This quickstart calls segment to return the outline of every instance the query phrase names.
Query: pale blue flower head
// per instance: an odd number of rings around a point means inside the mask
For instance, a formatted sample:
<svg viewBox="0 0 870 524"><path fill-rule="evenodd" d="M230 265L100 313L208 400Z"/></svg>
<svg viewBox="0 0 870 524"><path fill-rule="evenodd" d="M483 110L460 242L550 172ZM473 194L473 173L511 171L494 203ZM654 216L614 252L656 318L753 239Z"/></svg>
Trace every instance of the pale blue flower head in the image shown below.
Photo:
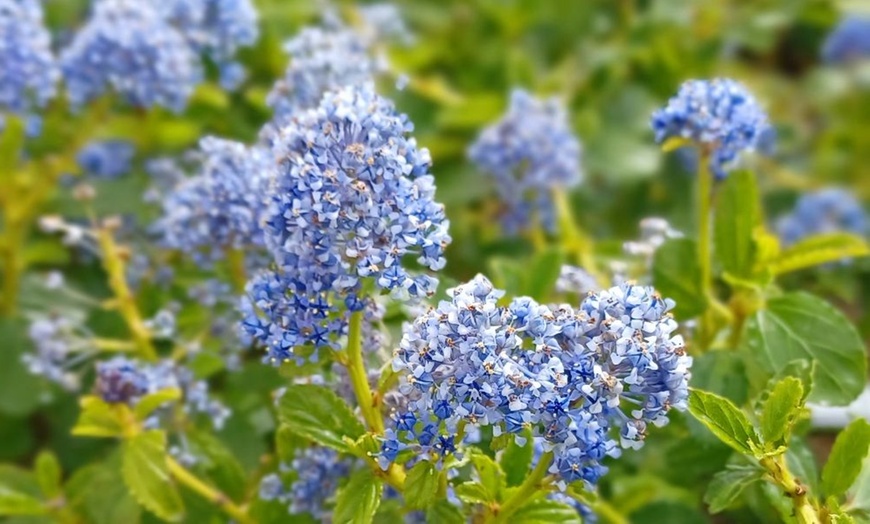
<svg viewBox="0 0 870 524"><path fill-rule="evenodd" d="M836 64L841 63L846 63L857 60L870 58L870 17L853 15L845 18L837 25L827 38L822 49L822 57L825 62Z"/></svg>
<svg viewBox="0 0 870 524"><path fill-rule="evenodd" d="M840 188L829 188L802 195L799 199L792 212L780 219L777 226L781 242L787 246L791 245L810 236L829 233L845 232L863 236L870 234L870 220L860 203L850 191Z"/></svg>

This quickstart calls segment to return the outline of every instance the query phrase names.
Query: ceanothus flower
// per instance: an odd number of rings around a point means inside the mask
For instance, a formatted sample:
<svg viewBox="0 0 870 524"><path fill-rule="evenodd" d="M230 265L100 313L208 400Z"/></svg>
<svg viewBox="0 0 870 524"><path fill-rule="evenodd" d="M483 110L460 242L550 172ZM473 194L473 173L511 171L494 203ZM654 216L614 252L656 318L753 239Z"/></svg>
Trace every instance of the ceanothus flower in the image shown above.
<svg viewBox="0 0 870 524"><path fill-rule="evenodd" d="M262 205L259 198L261 184L264 179L268 164L266 152L256 147L249 147L237 142L211 137L204 137L199 144L201 163L197 174L183 179L162 198L163 215L154 226L165 246L189 254L200 263L212 262L224 257L229 250L242 250L263 245L260 215Z"/></svg>
<svg viewBox="0 0 870 524"><path fill-rule="evenodd" d="M61 54L61 64L70 100L74 106L79 106L111 89L117 92L130 104L140 107L164 106L174 111L182 111L195 87L202 79L201 63L196 53L188 44L183 34L171 25L150 3L139 0L100 0L94 3L91 18Z"/></svg>
<svg viewBox="0 0 870 524"><path fill-rule="evenodd" d="M847 63L852 61L870 57L870 18L852 15L842 20L828 36L823 45L822 52L822 58L825 62L835 64Z"/></svg>
<svg viewBox="0 0 870 524"><path fill-rule="evenodd" d="M318 447L307 447L296 450L295 455L288 467L282 464L282 470L288 470L295 473L295 478L287 489L279 474L269 474L261 480L259 495L262 500L275 500L288 505L289 513L295 515L309 513L316 521L331 522L332 511L327 506L327 501L333 497L339 486L339 482L349 475L355 463L353 459L340 456L337 452L328 448Z"/></svg>
<svg viewBox="0 0 870 524"><path fill-rule="evenodd" d="M710 154L709 167L719 179L726 177L728 167L735 162L740 153L757 149L760 141L769 128L767 115L753 96L742 84L734 80L717 78L712 80L690 80L682 84L677 95L669 100L667 106L654 112L651 123L658 143L674 137L687 140Z"/></svg>
<svg viewBox="0 0 870 524"><path fill-rule="evenodd" d="M333 347L346 328L347 312L364 310L368 300L361 290L364 279L374 289L386 290L399 299L423 297L433 294L438 281L427 274L409 271L402 266L411 260L424 269L435 271L445 267L444 249L450 240L443 206L434 200L434 178L429 173L430 157L427 149L418 149L415 140L407 135L413 128L405 115L397 113L391 102L375 94L371 85L352 86L326 94L318 108L300 114L293 123L282 129L273 146L273 157L280 160L266 190L269 201L265 223L266 244L274 257L277 270L261 274L249 283L244 328L268 347L272 361L280 362L290 357L295 346Z"/></svg>
<svg viewBox="0 0 870 524"><path fill-rule="evenodd" d="M258 21L258 14L252 0L151 0L154 5L169 22L179 30L194 49L207 55L220 65L231 60L239 48L253 45L259 36Z"/></svg>
<svg viewBox="0 0 870 524"><path fill-rule="evenodd" d="M671 336L677 325L667 312L674 304L657 296L651 289L626 284L586 296L578 311L566 305L547 307L525 297L514 299L507 307L497 305L502 294L482 275L448 292L451 298L408 325L392 364L403 380L400 392L407 397L407 409L393 412L394 427L387 431L379 459L382 468L394 461L402 450L410 449L420 456L437 461L456 451L454 442L460 420L471 426L492 426L494 437L504 433L518 435L528 427L554 457L550 470L566 482L581 480L593 486L606 471L602 459L620 454L617 435L623 447L640 447L648 424L666 424L668 409L685 407L691 358L686 356L680 336Z"/></svg>
<svg viewBox="0 0 870 524"><path fill-rule="evenodd" d="M565 264L561 266L559 276L555 284L555 290L560 293L571 293L581 296L601 289L595 277L581 267L574 266Z"/></svg>
<svg viewBox="0 0 870 524"><path fill-rule="evenodd" d="M140 370L137 363L127 358L119 356L107 361L97 363L96 370L97 370L96 391L103 400L109 403L118 403L131 404L149 392L149 377Z"/></svg>
<svg viewBox="0 0 870 524"><path fill-rule="evenodd" d="M843 232L851 233L861 236L866 236L870 230L870 221L861 205L850 191L840 188L828 188L801 196L792 212L780 219L777 225L780 240L786 247L811 236L828 233Z"/></svg>
<svg viewBox="0 0 870 524"><path fill-rule="evenodd" d="M133 144L124 140L91 141L78 152L76 159L81 170L86 174L97 178L108 179L114 179L126 174L131 170L131 166L135 151Z"/></svg>
<svg viewBox="0 0 870 524"><path fill-rule="evenodd" d="M11 113L23 116L28 119L28 134L33 135L38 133L38 119L32 114L35 109L44 107L56 92L56 85L60 75L56 62L51 50L51 36L43 22L43 13L40 0L0 0L0 130L4 124L4 114Z"/></svg>
<svg viewBox="0 0 870 524"><path fill-rule="evenodd" d="M581 145L571 128L564 107L557 99L539 100L526 91L518 89L513 91L509 110L499 121L483 130L468 152L470 160L495 180L496 188L504 208L503 224L509 232L513 232L530 227L535 220L549 230L554 230L556 221L552 197L552 191L567 189L577 185L583 180L580 162Z"/></svg>
<svg viewBox="0 0 870 524"><path fill-rule="evenodd" d="M306 27L284 44L284 50L291 58L283 78L277 81L267 98L267 103L274 111L274 125L281 126L288 123L301 111L317 107L326 92L348 86L370 82L376 74L385 69L385 65L369 56L369 47L365 39L353 31L337 24L326 27Z"/></svg>

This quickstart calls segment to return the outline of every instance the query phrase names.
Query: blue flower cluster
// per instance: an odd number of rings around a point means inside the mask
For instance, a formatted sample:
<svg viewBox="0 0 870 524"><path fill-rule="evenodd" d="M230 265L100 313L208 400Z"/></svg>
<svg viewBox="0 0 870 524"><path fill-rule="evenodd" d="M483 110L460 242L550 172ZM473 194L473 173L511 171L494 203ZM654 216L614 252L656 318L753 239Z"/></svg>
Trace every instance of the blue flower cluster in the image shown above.
<svg viewBox="0 0 870 524"><path fill-rule="evenodd" d="M681 86L677 95L669 100L667 106L654 112L651 124L658 142L674 137L685 139L710 154L709 167L718 179L727 176L727 168L735 162L741 152L758 149L760 141L769 128L767 116L750 92L739 82L729 79L689 80Z"/></svg>
<svg viewBox="0 0 870 524"><path fill-rule="evenodd" d="M822 57L824 61L833 64L846 63L856 60L870 58L870 17L850 16L842 20L826 39L822 49Z"/></svg>
<svg viewBox="0 0 870 524"><path fill-rule="evenodd" d="M328 448L318 447L309 447L297 450L288 469L296 473L296 477L287 490L279 474L270 474L262 479L259 494L262 500L276 500L289 505L289 513L298 514L308 513L318 521L331 523L331 509L327 507L326 501L334 495L341 481L349 475L354 465L354 460L342 457L336 452Z"/></svg>
<svg viewBox="0 0 870 524"><path fill-rule="evenodd" d="M184 412L190 415L202 414L208 417L216 429L221 429L231 412L225 405L209 396L207 383L194 377L190 370L174 362L167 360L152 364L145 364L120 356L102 362L98 362L96 366L97 375L95 388L98 395L106 402L134 405L144 396L168 388L179 388L182 392ZM159 418L155 416L146 423L150 426L159 425Z"/></svg>
<svg viewBox="0 0 870 524"><path fill-rule="evenodd" d="M243 327L268 348L270 361L281 362L291 357L295 346L333 347L346 328L347 312L363 310L368 300L362 286L390 291L395 298L424 297L433 294L438 281L427 274L410 272L401 265L411 259L423 268L435 271L445 266L444 250L450 239L443 206L434 200L434 178L429 174L430 158L427 150L418 148L414 139L406 136L413 128L405 115L397 113L391 102L375 94L371 85L351 86L325 95L318 108L301 113L289 126L282 128L273 147L273 157L280 160L267 189L269 202L265 230L266 243L274 257L278 270L261 274L248 284L249 302L244 305L246 316Z"/></svg>
<svg viewBox="0 0 870 524"><path fill-rule="evenodd" d="M253 44L258 35L257 14L249 0L173 0L157 2L149 0L95 0L90 20L75 36L71 43L61 54L61 63L70 99L74 106L79 106L100 95L110 88L115 90L130 104L141 107L163 106L179 112L184 108L195 87L203 78L201 55L207 54L221 67L223 80L240 81L244 76L239 65L232 61L232 56L239 47Z"/></svg>
<svg viewBox="0 0 870 524"><path fill-rule="evenodd" d="M265 179L269 166L267 153L263 149L213 137L206 137L199 141L200 170L195 176L184 178L162 198L163 215L154 226L166 247L183 251L193 257L197 262L205 264L223 258L228 250L246 249L263 245L261 218L260 186Z"/></svg>
<svg viewBox="0 0 870 524"><path fill-rule="evenodd" d="M524 90L516 90L512 93L510 108L502 119L484 130L469 150L469 157L481 170L494 177L498 193L505 208L503 222L506 229L511 232L530 227L534 219L549 230L553 230L556 222L552 199L552 191L574 187L582 181L581 160L581 145L571 128L564 107L555 99L540 101Z"/></svg>
<svg viewBox="0 0 870 524"><path fill-rule="evenodd" d="M56 94L56 86L60 73L51 50L51 37L43 22L43 14L40 0L0 0L0 83L0 130L3 126L4 114L8 112L28 118L28 131L30 135L37 134L40 120L30 113L35 109L43 107Z"/></svg>
<svg viewBox="0 0 870 524"><path fill-rule="evenodd" d="M861 205L849 191L841 188L828 188L801 196L792 212L780 219L777 225L778 233L782 244L788 246L813 235L838 232L847 232L866 237L870 231L870 220Z"/></svg>
<svg viewBox="0 0 870 524"><path fill-rule="evenodd" d="M124 140L106 140L90 142L77 153L77 162L81 170L86 174L97 178L108 179L117 178L130 172L135 150L133 144Z"/></svg>
<svg viewBox="0 0 870 524"><path fill-rule="evenodd" d="M492 426L495 437L506 432L517 436L528 427L555 456L550 470L566 482L581 480L593 485L606 471L601 459L621 453L615 437L618 432L622 447L639 447L645 438L648 424L666 424L668 409L685 407L691 358L686 356L681 337L672 335L678 325L667 312L674 302L660 298L652 289L626 284L586 296L577 310L566 305L547 307L525 297L514 299L506 308L497 304L503 293L495 289L485 277L481 276L448 292L451 297L407 327L392 366L405 380L399 391L408 397L408 410L392 414L396 427L387 433L379 459L383 468L396 459L405 448L436 461L454 451L454 439L460 420L471 426Z"/></svg>
<svg viewBox="0 0 870 524"><path fill-rule="evenodd" d="M305 27L294 37L285 43L284 49L292 58L282 79L276 82L267 99L267 103L274 111L274 125L280 127L290 122L299 112L317 107L326 92L348 86L364 84L372 80L375 74L385 69L385 65L370 56L369 47L365 39L350 29L334 23L326 27ZM266 132L276 132L275 128L267 126Z"/></svg>
<svg viewBox="0 0 870 524"><path fill-rule="evenodd" d="M31 374L42 377L71 391L77 390L80 386L80 377L74 368L77 363L95 354L89 341L90 335L84 325L82 316L67 312L62 315L48 315L32 319L29 326L28 335L33 347L33 351L22 354L22 361Z"/></svg>

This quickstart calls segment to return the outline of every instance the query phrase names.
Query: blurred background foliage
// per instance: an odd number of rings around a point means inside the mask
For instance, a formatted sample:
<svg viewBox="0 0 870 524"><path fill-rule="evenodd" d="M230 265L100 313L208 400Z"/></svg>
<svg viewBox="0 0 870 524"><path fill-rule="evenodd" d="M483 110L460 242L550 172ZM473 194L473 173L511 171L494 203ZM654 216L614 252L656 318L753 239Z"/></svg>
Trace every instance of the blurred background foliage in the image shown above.
<svg viewBox="0 0 870 524"><path fill-rule="evenodd" d="M769 222L790 209L800 192L831 185L848 187L864 202L870 198L870 68L825 65L819 59L821 43L846 10L870 9L868 2L823 0L406 0L397 2L415 39L387 50L393 72L381 87L413 121L418 142L431 150L440 201L446 203L453 238L442 288L480 272L490 273L497 285L515 293L526 283L504 266L535 263L528 240L501 236L492 215L496 206L489 180L466 161L465 150L481 128L503 113L513 86L564 99L584 148L585 182L570 196L576 218L596 240L600 256L620 256L623 242L637 237L639 220L650 215L666 217L676 229L692 230L692 178L675 155L661 154L649 126L649 117L686 79L725 76L744 82L765 106L778 134L773 156L753 159ZM259 0L262 36L258 44L240 53L250 77L237 93L225 93L213 82L200 85L187 109L179 116L156 108L144 114L118 105L89 121L71 118L58 101L45 118L61 120L31 146L37 151L69 148L77 139L126 137L137 145L137 170L123 179L93 181L99 196L94 203L98 215L121 214L145 225L157 214L141 197L150 180L141 168L144 159L187 151L205 133L252 142L270 115L264 97L289 60L280 46L302 26L317 22L323 6L308 0ZM643 451L626 454L602 484L602 493L621 513L643 523L709 522L701 509L702 484L723 467L731 452L685 416L682 420L654 433ZM76 399L28 374L18 360L28 346L25 320L4 318L0 331L4 360L0 369L0 460L29 465L39 449L53 448L67 472L101 458L103 462L86 470L87 480L113 486L117 457L106 456L107 443L68 435L78 411ZM241 373L222 373L221 364L204 356L196 369L235 411L218 437L227 444L247 472L255 471L268 461L275 424L267 398L283 379L277 370L259 363L259 355L249 355ZM107 296L102 270L95 258L67 250L58 238L34 232L25 255L31 263L22 294L23 308L65 309L64 298L40 288L36 274L61 266L69 284L97 296ZM857 322L865 338L870 337L870 268L865 261L820 272L798 272L784 280L785 287L810 289L827 297ZM726 355L697 360L694 374L705 387L743 403L748 395L743 363ZM86 17L83 0L46 0L48 23L55 29L75 27ZM771 522L775 511L760 494L749 498L751 508L718 522ZM82 216L81 207L62 186L40 212ZM165 294L184 296L182 269L169 292L146 288L141 299L150 313L166 301ZM110 522L134 522L140 511L119 496L118 507L105 509ZM88 320L102 334L119 330L114 313L100 313ZM411 78L407 89L400 91L393 87L400 73ZM352 20L355 4L338 2L343 14ZM814 467L809 449L799 455L803 467ZM190 310L183 316L209 315L209 311Z"/></svg>

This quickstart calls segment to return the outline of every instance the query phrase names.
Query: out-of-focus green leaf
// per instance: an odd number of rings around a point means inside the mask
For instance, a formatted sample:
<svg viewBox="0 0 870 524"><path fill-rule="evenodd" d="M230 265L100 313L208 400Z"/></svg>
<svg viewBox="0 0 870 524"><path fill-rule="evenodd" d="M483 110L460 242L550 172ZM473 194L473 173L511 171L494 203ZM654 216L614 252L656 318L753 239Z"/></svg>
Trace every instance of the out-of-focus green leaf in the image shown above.
<svg viewBox="0 0 870 524"><path fill-rule="evenodd" d="M753 233L755 229L761 222L761 211L755 174L743 170L730 173L720 189L715 211L714 234L715 258L721 265L724 271L739 278L748 278L752 276L755 260Z"/></svg>
<svg viewBox="0 0 870 524"><path fill-rule="evenodd" d="M551 524L555 523L564 524L582 524L580 517L576 510L572 507L564 503L543 499L535 499L521 506L515 513L510 516L510 522L521 524Z"/></svg>
<svg viewBox="0 0 870 524"><path fill-rule="evenodd" d="M463 524L467 521L458 508L446 501L437 501L429 507L426 513L426 522L432 524Z"/></svg>
<svg viewBox="0 0 870 524"><path fill-rule="evenodd" d="M43 451L37 457L35 463L35 471L36 479L45 498L50 499L58 496L61 492L61 487L62 473L60 464L55 454L50 451Z"/></svg>
<svg viewBox="0 0 870 524"><path fill-rule="evenodd" d="M823 300L807 293L797 292L770 299L767 304L750 319L746 335L750 350L769 371L779 372L795 360L804 359L816 361L812 392L808 395L811 400L829 402L836 405L845 405L855 399L865 387L867 366L864 345L855 329L843 315Z"/></svg>
<svg viewBox="0 0 870 524"><path fill-rule="evenodd" d="M508 486L519 486L528 474L533 454L533 448L531 434L527 429L523 434L528 439L524 446L518 445L512 434L510 440L503 452L500 459L500 465L505 475L505 478Z"/></svg>
<svg viewBox="0 0 870 524"><path fill-rule="evenodd" d="M822 489L825 495L831 497L839 497L849 489L858 477L865 459L870 448L870 423L860 417L851 423L838 435L827 461L822 471Z"/></svg>
<svg viewBox="0 0 870 524"><path fill-rule="evenodd" d="M870 245L860 236L842 232L811 236L781 251L778 257L771 261L771 270L777 275L824 264L832 263L852 258L863 257L870 255Z"/></svg>
<svg viewBox="0 0 870 524"><path fill-rule="evenodd" d="M760 468L748 465L744 466L731 465L725 470L716 474L708 486L704 496L704 501L709 507L709 511L714 514L728 509L737 501L744 489L761 479L764 473Z"/></svg>
<svg viewBox="0 0 870 524"><path fill-rule="evenodd" d="M133 409L135 415L138 421L142 421L146 419L158 408L173 401L179 400L182 395L181 389L174 387L162 389L153 393L148 394L141 398L136 404Z"/></svg>
<svg viewBox="0 0 870 524"><path fill-rule="evenodd" d="M78 436L103 437L121 437L124 433L124 411L129 411L128 406L121 404L108 404L98 396L90 395L80 398L81 413L76 424L72 429L72 434Z"/></svg>
<svg viewBox="0 0 870 524"><path fill-rule="evenodd" d="M701 284L701 273L697 261L696 244L692 239L680 238L668 240L656 250L653 263L653 282L655 287L663 296L673 299L676 303L675 311L679 318L687 319L698 315L706 309L707 305Z"/></svg>
<svg viewBox="0 0 870 524"><path fill-rule="evenodd" d="M142 512L140 507L131 496L124 482L121 472L121 453L115 452L99 463L91 464L76 470L65 485L65 493L70 505L76 512L95 524L113 524L122 523L137 524L140 520Z"/></svg>

